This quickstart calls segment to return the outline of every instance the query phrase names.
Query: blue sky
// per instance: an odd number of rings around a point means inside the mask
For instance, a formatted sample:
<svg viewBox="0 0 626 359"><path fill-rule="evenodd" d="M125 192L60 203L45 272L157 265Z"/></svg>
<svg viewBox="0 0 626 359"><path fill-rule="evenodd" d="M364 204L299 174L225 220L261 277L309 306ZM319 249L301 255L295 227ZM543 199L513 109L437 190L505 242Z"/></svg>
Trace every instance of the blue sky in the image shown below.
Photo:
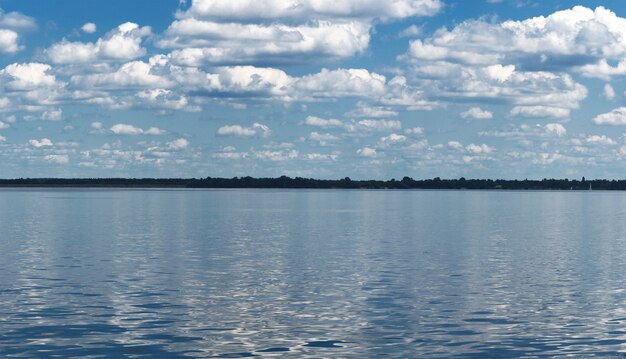
<svg viewBox="0 0 626 359"><path fill-rule="evenodd" d="M623 1L441 0L187 0L80 1L0 0L0 177L113 177L300 176L322 178L466 177L479 178L623 178L626 161L626 5Z"/></svg>

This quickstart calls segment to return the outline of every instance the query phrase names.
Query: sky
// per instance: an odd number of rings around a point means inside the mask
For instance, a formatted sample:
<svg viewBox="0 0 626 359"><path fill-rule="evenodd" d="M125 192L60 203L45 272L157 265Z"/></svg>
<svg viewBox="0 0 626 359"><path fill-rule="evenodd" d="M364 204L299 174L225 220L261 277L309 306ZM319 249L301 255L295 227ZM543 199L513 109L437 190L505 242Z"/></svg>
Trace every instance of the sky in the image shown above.
<svg viewBox="0 0 626 359"><path fill-rule="evenodd" d="M171 177L296 176L322 178L384 179L412 177L532 179L551 178L626 178L626 1L442 0L128 0L85 1L77 0L0 0L0 178L45 177Z"/></svg>

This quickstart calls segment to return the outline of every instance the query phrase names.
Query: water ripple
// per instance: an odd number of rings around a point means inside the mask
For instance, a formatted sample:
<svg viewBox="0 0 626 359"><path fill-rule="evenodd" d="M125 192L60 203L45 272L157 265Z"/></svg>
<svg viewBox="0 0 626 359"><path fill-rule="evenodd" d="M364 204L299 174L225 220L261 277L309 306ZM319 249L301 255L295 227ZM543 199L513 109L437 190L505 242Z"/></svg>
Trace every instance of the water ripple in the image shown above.
<svg viewBox="0 0 626 359"><path fill-rule="evenodd" d="M144 191L100 190L0 191L0 254L0 357L115 357L222 358L418 357L449 358L588 356L622 357L626 349L626 246L626 194L542 192L336 191Z"/></svg>

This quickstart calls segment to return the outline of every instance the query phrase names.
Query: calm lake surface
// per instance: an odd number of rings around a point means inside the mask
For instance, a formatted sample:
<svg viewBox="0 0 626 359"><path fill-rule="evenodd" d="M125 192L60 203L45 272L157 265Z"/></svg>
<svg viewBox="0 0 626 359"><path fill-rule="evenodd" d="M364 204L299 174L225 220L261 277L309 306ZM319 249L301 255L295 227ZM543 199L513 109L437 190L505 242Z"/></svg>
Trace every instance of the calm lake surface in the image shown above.
<svg viewBox="0 0 626 359"><path fill-rule="evenodd" d="M226 357L354 357L470 357L615 356L626 351L626 192L389 191L259 190L28 190L0 190L0 357L128 357Z"/></svg>

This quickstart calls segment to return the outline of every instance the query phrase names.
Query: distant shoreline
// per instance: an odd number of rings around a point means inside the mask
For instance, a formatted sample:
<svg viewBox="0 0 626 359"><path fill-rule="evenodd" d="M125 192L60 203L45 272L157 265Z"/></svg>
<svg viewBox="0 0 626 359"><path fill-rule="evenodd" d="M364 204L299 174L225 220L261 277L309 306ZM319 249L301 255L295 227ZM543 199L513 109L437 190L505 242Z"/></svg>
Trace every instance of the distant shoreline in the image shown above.
<svg viewBox="0 0 626 359"><path fill-rule="evenodd" d="M245 177L223 178L149 178L40 178L0 179L0 188L178 188L212 188L235 189L239 188L262 189L378 189L402 189L491 190L607 190L626 190L626 180L612 180L596 179L592 180L554 179L531 180L467 179L463 178L455 179L443 179L439 178L415 180L407 176L400 180L353 180L347 177L339 180L328 180L283 176L276 178L261 178Z"/></svg>

